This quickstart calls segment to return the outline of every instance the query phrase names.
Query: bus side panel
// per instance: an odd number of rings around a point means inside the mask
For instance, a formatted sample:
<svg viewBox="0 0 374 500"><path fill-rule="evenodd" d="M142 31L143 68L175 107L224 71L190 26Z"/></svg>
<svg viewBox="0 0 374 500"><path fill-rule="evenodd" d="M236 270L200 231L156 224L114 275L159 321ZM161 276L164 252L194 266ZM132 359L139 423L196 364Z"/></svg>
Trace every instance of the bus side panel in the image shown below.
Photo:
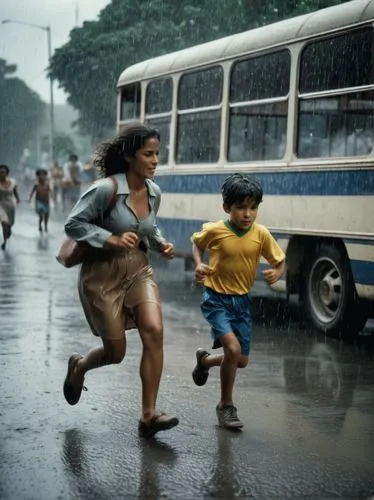
<svg viewBox="0 0 374 500"><path fill-rule="evenodd" d="M351 266L353 278L357 292L360 298L374 300L374 242L369 241L345 240L346 247Z"/></svg>

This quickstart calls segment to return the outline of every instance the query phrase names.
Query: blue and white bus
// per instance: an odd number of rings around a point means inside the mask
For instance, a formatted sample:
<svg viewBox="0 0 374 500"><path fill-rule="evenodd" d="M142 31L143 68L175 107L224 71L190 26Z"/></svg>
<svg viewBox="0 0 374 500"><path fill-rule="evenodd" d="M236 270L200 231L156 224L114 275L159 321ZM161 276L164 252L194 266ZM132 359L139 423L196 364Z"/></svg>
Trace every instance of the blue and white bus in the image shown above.
<svg viewBox="0 0 374 500"><path fill-rule="evenodd" d="M221 203L220 186L227 175L234 172L244 172L257 177L264 186L264 202L259 211L259 221L268 227L287 254L287 275L274 288L290 294L299 294L310 318L316 327L327 333L356 333L364 326L374 297L374 0L354 0L343 4L227 37L141 62L124 70L118 81L118 131L128 120L141 119L155 126L161 131L162 143L156 180L163 192L163 200L159 215L159 227L173 237L178 255L188 258L191 252L190 236L204 221L220 219L223 215Z"/></svg>

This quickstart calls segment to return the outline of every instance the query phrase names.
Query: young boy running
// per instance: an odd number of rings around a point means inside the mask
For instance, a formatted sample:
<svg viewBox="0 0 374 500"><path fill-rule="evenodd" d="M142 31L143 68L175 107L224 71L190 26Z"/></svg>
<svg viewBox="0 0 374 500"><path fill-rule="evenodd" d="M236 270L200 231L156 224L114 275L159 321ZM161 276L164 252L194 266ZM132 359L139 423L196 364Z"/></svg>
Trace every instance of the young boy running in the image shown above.
<svg viewBox="0 0 374 500"><path fill-rule="evenodd" d="M228 177L222 186L223 204L224 211L229 215L228 220L203 224L202 230L193 234L192 238L196 280L204 284L204 290L201 305L202 313L211 326L211 332L213 340L213 349L223 346L223 355L213 355L201 348L196 351L197 363L192 373L195 384L201 386L206 383L210 368L220 366L221 390L221 398L216 408L219 426L236 430L244 426L237 416L237 410L233 402L233 389L237 368L244 368L248 363L252 333L251 302L249 294L256 276L256 269L262 255L272 267L263 272L264 277L269 284L275 283L284 272L285 255L267 228L255 222L259 205L262 201L263 192L260 184L255 180L237 173ZM205 249L209 252L209 266L202 262Z"/></svg>
<svg viewBox="0 0 374 500"><path fill-rule="evenodd" d="M39 217L39 232L43 232L43 221L44 223L44 228L45 232L48 232L48 226L50 203L50 199L53 195L48 180L48 172L44 169L39 169L36 171L37 181L35 185L34 185L29 197L29 203L30 203L35 192L35 210Z"/></svg>

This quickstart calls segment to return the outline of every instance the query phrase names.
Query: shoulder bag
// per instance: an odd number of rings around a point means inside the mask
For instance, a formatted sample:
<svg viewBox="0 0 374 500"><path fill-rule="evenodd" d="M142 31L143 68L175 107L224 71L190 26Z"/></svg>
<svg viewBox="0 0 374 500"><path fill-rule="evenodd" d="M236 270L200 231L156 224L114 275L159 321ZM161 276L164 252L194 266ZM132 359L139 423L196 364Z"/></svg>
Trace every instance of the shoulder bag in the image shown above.
<svg viewBox="0 0 374 500"><path fill-rule="evenodd" d="M66 268L70 268L80 264L86 259L89 253L94 248L85 242L80 242L70 238L66 238L61 245L60 249L56 258L58 262ZM113 192L108 206L103 215L103 220L107 217L115 206L117 202L117 195L118 185L117 181L114 177L110 177L113 185Z"/></svg>

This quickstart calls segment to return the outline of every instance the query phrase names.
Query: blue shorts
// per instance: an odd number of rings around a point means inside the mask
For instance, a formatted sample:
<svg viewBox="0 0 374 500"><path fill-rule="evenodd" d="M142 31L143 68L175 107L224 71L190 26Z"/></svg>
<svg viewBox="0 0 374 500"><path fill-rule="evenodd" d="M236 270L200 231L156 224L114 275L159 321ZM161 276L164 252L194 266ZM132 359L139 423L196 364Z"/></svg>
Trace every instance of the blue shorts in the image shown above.
<svg viewBox="0 0 374 500"><path fill-rule="evenodd" d="M45 202L38 200L36 200L35 205L35 209L38 214L48 215L49 213L49 204Z"/></svg>
<svg viewBox="0 0 374 500"><path fill-rule="evenodd" d="M211 326L212 337L214 342L212 349L222 347L220 339L223 335L233 332L239 340L242 355L248 356L250 352L250 348L252 332L251 301L249 294L243 295L229 295L216 292L206 287L202 297L201 310L205 318Z"/></svg>

